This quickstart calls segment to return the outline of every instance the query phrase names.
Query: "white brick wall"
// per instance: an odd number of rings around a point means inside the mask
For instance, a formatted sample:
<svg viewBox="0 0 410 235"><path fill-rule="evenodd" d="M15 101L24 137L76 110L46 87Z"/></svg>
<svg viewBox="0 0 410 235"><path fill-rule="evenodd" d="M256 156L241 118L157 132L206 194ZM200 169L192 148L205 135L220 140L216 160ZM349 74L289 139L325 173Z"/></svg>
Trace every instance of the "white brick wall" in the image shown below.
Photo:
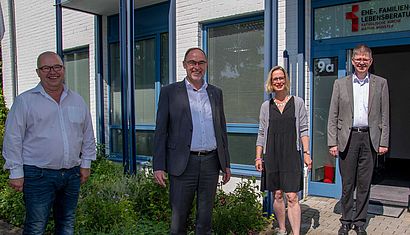
<svg viewBox="0 0 410 235"><path fill-rule="evenodd" d="M17 95L36 86L39 80L35 71L37 57L41 52L48 51L56 51L56 22L54 0L15 0L15 19L16 31L17 61L17 88L18 86ZM94 57L94 16L87 14L63 9L63 49L69 49L89 45L90 52L89 56L90 60L90 106L95 130L96 123L95 88ZM6 32L2 44L4 92L7 106L10 107L13 101L12 96L12 86L11 69L12 63L10 57L10 36L8 0L0 0L3 9Z"/></svg>
<svg viewBox="0 0 410 235"><path fill-rule="evenodd" d="M227 0L223 1L217 0L181 0L176 2L176 37L177 43L176 47L177 75L177 80L182 80L186 74L182 66L183 58L186 50L191 47L202 47L200 24L203 23L235 17L238 15L242 15L251 14L257 12L263 12L264 6L264 0Z"/></svg>
<svg viewBox="0 0 410 235"><path fill-rule="evenodd" d="M63 9L63 15L62 17L63 21L62 25L63 29L63 46L64 50L77 48L87 46L89 47L89 66L90 75L89 73L90 89L90 107L91 115L93 123L94 130L96 133L96 126L97 122L96 117L97 117L96 112L97 109L96 104L95 67L95 54L94 31L94 17L93 15L67 9Z"/></svg>

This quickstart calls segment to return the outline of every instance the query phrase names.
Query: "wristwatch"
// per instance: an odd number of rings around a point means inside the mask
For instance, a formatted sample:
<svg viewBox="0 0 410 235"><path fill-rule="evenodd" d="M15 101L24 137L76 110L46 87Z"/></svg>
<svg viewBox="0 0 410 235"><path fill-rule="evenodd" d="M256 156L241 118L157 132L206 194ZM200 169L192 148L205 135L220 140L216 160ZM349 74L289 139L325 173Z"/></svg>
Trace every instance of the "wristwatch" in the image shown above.
<svg viewBox="0 0 410 235"><path fill-rule="evenodd" d="M303 151L304 154L310 155L310 152L308 151Z"/></svg>

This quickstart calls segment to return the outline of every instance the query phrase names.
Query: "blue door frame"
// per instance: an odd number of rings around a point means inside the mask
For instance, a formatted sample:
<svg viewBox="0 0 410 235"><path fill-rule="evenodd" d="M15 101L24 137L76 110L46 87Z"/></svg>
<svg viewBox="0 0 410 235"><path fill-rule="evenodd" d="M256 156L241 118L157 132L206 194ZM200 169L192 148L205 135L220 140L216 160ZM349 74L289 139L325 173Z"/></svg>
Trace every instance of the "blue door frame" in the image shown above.
<svg viewBox="0 0 410 235"><path fill-rule="evenodd" d="M313 62L315 58L332 57L338 57L338 79L346 75L346 67L347 63L350 63L350 59L346 58L347 51L355 47L357 44L364 43L371 48L378 47L383 47L403 45L410 45L410 31L404 31L402 32L390 33L367 35L352 37L329 39L324 40L312 41L312 57L310 61L311 63L311 71L314 71ZM330 184L312 181L309 176L309 194L314 195L337 198L341 198L341 179L339 169L339 161L337 158L335 169L336 172L334 184ZM310 120L312 120L314 107L313 106L313 92L311 92L310 97ZM311 72L310 77L311 91L313 91L313 75ZM313 136L311 130L310 136ZM327 148L327 145L322 147ZM315 157L313 152L313 158Z"/></svg>
<svg viewBox="0 0 410 235"><path fill-rule="evenodd" d="M311 175L309 175L308 194L313 195L329 197L340 198L341 194L341 178L339 170L339 162L336 158L335 173L335 179L333 184L321 182L311 181ZM337 65L338 70L337 73L338 78L345 76L346 72L346 50L341 49L337 47L332 47L328 49L324 50L320 47L317 47L321 50L313 51L312 55L311 64L313 65L314 59L320 58L337 57L338 64ZM310 110L314 110L313 103L313 91L310 94L310 107L312 107ZM313 78L313 74L311 74L310 79L310 84L313 84L314 84ZM310 120L313 120L313 111L310 111ZM313 128L310 129L310 136L314 137L313 136ZM314 160L315 154L313 151L312 156ZM315 88L311 85L311 92ZM323 146L323 148L327 148L327 146ZM311 142L315 141L312 138ZM313 68L310 70L313 71Z"/></svg>

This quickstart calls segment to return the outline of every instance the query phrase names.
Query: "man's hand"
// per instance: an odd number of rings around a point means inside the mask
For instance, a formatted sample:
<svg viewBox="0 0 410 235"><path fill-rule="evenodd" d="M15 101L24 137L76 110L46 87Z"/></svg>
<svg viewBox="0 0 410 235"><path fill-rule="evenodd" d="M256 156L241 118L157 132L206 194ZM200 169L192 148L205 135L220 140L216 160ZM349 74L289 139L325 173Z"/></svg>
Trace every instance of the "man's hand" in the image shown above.
<svg viewBox="0 0 410 235"><path fill-rule="evenodd" d="M230 180L231 174L230 168L226 168L224 173L223 174L222 183L225 184Z"/></svg>
<svg viewBox="0 0 410 235"><path fill-rule="evenodd" d="M378 152L379 155L382 155L388 152L388 147L379 147Z"/></svg>
<svg viewBox="0 0 410 235"><path fill-rule="evenodd" d="M164 187L166 187L165 179L166 181L166 175L165 171L161 170L156 170L158 171L154 171L154 176L156 183L157 183L161 186Z"/></svg>
<svg viewBox="0 0 410 235"><path fill-rule="evenodd" d="M336 157L338 153L338 147L337 146L333 146L329 148L329 152L331 156L332 155L334 157Z"/></svg>
<svg viewBox="0 0 410 235"><path fill-rule="evenodd" d="M89 179L91 171L90 172L90 168L80 168L80 180L81 184L83 184Z"/></svg>
<svg viewBox="0 0 410 235"><path fill-rule="evenodd" d="M15 179L9 179L9 183L10 187L16 191L21 192L23 191L24 179L25 178L17 178Z"/></svg>

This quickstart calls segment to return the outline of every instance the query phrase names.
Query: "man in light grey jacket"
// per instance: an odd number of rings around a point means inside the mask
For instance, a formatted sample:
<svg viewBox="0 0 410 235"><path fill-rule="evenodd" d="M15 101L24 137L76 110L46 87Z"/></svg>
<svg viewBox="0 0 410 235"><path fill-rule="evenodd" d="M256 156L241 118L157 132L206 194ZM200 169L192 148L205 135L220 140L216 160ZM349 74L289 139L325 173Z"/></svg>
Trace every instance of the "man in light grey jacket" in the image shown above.
<svg viewBox="0 0 410 235"><path fill-rule="evenodd" d="M342 196L341 200L342 208L342 216L340 220L342 224L339 230L338 234L347 234L353 225L357 234L366 234L364 226L366 222L369 194L375 159L377 154L384 154L388 151L389 129L389 98L388 87L386 79L369 73L368 71L373 61L371 49L365 45L359 45L353 49L353 55L351 61L355 69L354 74L336 80L334 84L329 113L328 124L328 139L329 153L333 156L339 155L340 163L340 171L342 179ZM356 187L356 213L353 215L353 194Z"/></svg>

